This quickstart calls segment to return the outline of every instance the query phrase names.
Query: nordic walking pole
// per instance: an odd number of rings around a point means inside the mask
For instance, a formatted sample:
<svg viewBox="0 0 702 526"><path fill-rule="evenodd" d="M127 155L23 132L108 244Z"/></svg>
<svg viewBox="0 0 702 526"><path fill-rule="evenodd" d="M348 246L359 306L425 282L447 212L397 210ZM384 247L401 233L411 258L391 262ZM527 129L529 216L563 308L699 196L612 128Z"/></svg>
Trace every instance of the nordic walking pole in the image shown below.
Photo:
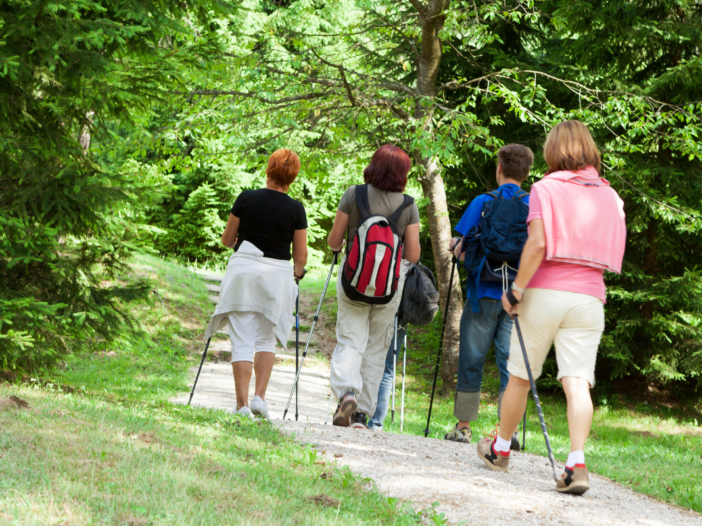
<svg viewBox="0 0 702 526"><path fill-rule="evenodd" d="M207 355L208 348L211 340L211 338L209 338L206 344L196 377L193 386L189 399L187 406L189 406L192 400L202 367L203 364Z"/></svg>
<svg viewBox="0 0 702 526"><path fill-rule="evenodd" d="M445 329L449 310L452 287L454 272L457 264L457 260L454 255L452 259L452 264L448 290L447 299L440 339L435 368L435 375L434 375L432 391L426 429L424 431L425 437L427 437L429 433L429 428L434 396L436 387L439 368L443 347Z"/></svg>
<svg viewBox="0 0 702 526"><path fill-rule="evenodd" d="M329 397L329 401L328 410L325 418L325 422L324 425L327 425L328 421L328 417L330 413L332 402L333 397L333 393L330 393Z"/></svg>
<svg viewBox="0 0 702 526"><path fill-rule="evenodd" d="M312 323L308 337L296 375L293 386L293 389L291 390L283 417L285 419L292 399L293 393L296 389L307 352L310 344L313 331L319 316L324 298L326 294L333 271L333 269L337 262L339 252L334 252L332 263L328 275L322 294L321 298Z"/></svg>
<svg viewBox="0 0 702 526"><path fill-rule="evenodd" d="M395 405L396 396L395 392L396 386L396 376L397 354L397 326L398 318L396 312L394 323L394 328L393 361L393 370L392 393L392 401L391 420L391 424L394 423Z"/></svg>
<svg viewBox="0 0 702 526"><path fill-rule="evenodd" d="M513 318L523 355L530 383L532 392L545 441L548 451L550 460L553 470L554 478L557 483L560 479L557 475L555 460L552 450L539 398L537 392L535 382L530 367L521 330L518 320L518 315L513 313Z"/></svg>
<svg viewBox="0 0 702 526"><path fill-rule="evenodd" d="M295 322L296 336L296 374L299 367L299 316L299 281L297 278L295 281L298 287L298 292L296 300L296 318ZM298 421L298 409L299 395L299 391L296 385L295 389L296 401L296 407L295 420Z"/></svg>
<svg viewBox="0 0 702 526"><path fill-rule="evenodd" d="M404 342L403 359L402 382L401 407L401 418L400 431L403 432L404 410L404 405L405 383L406 357L407 345L407 333L405 328Z"/></svg>
<svg viewBox="0 0 702 526"><path fill-rule="evenodd" d="M526 432L526 415L527 417L526 410L525 411L523 419L523 437L521 450L524 451L526 448L525 440Z"/></svg>

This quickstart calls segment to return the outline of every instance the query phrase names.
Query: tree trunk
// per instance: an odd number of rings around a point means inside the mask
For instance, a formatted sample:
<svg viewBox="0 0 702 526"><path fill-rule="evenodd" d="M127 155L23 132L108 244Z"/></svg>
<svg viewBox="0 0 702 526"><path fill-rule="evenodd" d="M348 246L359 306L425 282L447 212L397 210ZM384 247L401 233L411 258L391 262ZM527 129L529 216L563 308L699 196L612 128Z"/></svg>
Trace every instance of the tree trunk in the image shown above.
<svg viewBox="0 0 702 526"><path fill-rule="evenodd" d="M450 0L432 0L426 5L417 0L409 0L419 13L419 22L421 29L421 49L417 65L417 90L420 96L416 100L415 116L424 133L431 133L431 124L433 113L431 101L437 94L436 82L442 55L441 41L438 36L445 20L444 12L448 7ZM441 175L441 167L436 159L422 156L421 152L414 152L424 169L424 173L420 178L424 196L429 200L428 217L435 267L440 295L441 314L443 318L448 294L452 263L452 258L448 250L451 237L451 227L444 184ZM451 300L444 335L441 375L443 382L443 394L447 394L454 389L458 360L458 346L462 305L462 297L459 277L455 271L451 292Z"/></svg>
<svg viewBox="0 0 702 526"><path fill-rule="evenodd" d="M427 159L424 164L425 174L420 180L425 197L429 199L428 210L428 219L437 280L439 286L441 317L445 315L446 303L449 290L452 263L452 257L448 250L451 237L451 226L449 218L445 190L438 163L432 159ZM443 383L443 395L449 394L454 388L458 362L458 347L461 315L463 306L460 279L455 269L451 291L451 300L446 321L442 358L441 375Z"/></svg>

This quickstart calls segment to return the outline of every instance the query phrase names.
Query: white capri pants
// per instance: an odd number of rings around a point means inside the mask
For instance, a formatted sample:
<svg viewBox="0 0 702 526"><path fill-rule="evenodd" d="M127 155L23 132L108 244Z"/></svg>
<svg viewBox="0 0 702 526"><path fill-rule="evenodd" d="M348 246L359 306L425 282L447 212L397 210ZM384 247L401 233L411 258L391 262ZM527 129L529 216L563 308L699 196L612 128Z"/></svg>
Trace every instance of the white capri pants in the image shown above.
<svg viewBox="0 0 702 526"><path fill-rule="evenodd" d="M229 323L229 330L231 342L231 363L244 361L253 362L255 353L268 352L275 354L276 342L274 331L274 324L259 312L248 311L244 312L232 312L228 313Z"/></svg>

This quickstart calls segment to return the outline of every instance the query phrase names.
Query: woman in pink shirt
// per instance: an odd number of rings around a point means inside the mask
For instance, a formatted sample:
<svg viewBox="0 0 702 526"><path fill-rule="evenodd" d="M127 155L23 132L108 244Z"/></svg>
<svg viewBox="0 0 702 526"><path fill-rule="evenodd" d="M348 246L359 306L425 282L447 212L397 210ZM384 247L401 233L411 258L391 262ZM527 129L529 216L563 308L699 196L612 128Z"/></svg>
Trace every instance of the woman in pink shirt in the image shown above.
<svg viewBox="0 0 702 526"><path fill-rule="evenodd" d="M606 180L599 176L600 158L598 150L586 126L578 121L565 121L554 127L548 135L543 152L549 171L542 180L534 184L530 193L529 235L521 257L519 271L511 289L502 298L504 308L511 314L518 314L532 374L538 379L551 346L555 344L559 380L566 394L571 449L564 473L556 488L559 492L581 494L589 489L589 479L584 456L584 445L591 428L593 409L589 389L593 386L596 355L604 327L604 308L605 298L604 270L620 273L626 238L626 227L622 201ZM525 410L530 384L516 332L513 328L507 369L511 376L503 398L499 435L494 439L483 439L478 445L478 455L492 470L507 471L510 441Z"/></svg>

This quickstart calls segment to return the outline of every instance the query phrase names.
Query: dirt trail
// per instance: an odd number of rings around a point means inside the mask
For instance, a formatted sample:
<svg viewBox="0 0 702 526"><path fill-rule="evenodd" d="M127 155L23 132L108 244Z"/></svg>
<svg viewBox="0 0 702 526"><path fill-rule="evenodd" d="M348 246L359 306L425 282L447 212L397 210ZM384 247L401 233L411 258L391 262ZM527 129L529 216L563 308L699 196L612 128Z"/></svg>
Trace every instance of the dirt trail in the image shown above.
<svg viewBox="0 0 702 526"><path fill-rule="evenodd" d="M335 343L333 322L322 312L315 328L298 386L299 390L299 400L298 411L300 421L324 423L329 407L329 399L330 393L328 359L333 351ZM208 354L208 358L203 366L192 403L195 407L205 407L230 411L236 407L235 390L231 366L229 362L230 342L225 333L212 341ZM266 394L266 400L272 418L282 418L295 377L295 339L288 342L288 350L279 349ZM301 296L301 316L300 323L303 328L310 327L319 301L318 296L303 292ZM208 285L211 300L215 305L219 299L219 287L215 285ZM183 393L171 399L174 403L187 404L189 393ZM309 333L303 330L300 335L300 356L302 355ZM295 419L295 397L293 397L288 414L288 418ZM221 281L221 276L209 274L204 277L214 282ZM193 366L189 372L193 381L197 372L197 366ZM252 377L249 396L253 396L255 377Z"/></svg>

